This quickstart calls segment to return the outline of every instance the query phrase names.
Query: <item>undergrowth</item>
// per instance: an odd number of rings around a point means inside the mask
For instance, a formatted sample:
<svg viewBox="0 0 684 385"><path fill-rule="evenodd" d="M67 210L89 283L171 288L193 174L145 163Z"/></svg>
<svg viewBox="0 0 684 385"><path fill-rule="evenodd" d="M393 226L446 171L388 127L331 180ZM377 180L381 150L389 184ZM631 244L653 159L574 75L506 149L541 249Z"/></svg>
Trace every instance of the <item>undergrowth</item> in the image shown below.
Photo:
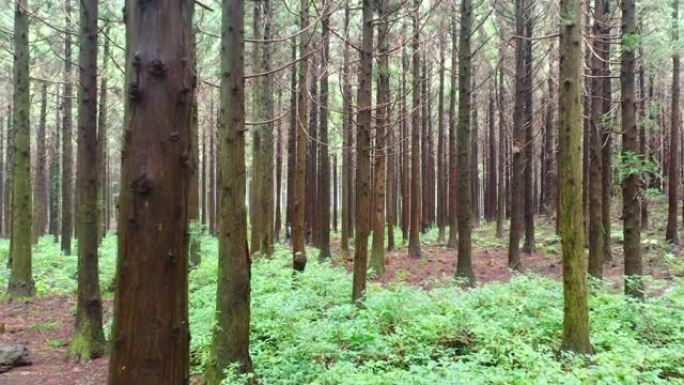
<svg viewBox="0 0 684 385"><path fill-rule="evenodd" d="M506 283L493 283L467 290L454 286L427 291L397 283L385 287L375 284L369 286L364 308L358 309L350 304L351 277L344 269L310 258L305 273L292 277L290 250L278 245L273 258L255 258L252 275L252 319L251 352L259 383L278 385L353 385L552 384L684 384L684 280L675 277L671 282L652 281L652 287L660 286L659 294L641 304L627 299L609 284L593 283L590 299L592 342L595 353L591 358L559 353L562 326L562 294L560 281L536 276L519 276ZM192 371L201 372L208 355L214 318L217 269L217 244L215 239L204 238L202 242L202 264L190 272L190 314ZM57 244L45 237L36 247L34 253L34 273L38 295L72 295L76 289L76 257L61 255ZM100 254L101 283L105 296L114 273L116 239L112 235L105 240ZM8 243L3 241L0 245L0 291L6 287L8 275L5 265ZM231 373L225 384L235 385L247 382ZM556 242L551 233L548 237L549 246Z"/></svg>

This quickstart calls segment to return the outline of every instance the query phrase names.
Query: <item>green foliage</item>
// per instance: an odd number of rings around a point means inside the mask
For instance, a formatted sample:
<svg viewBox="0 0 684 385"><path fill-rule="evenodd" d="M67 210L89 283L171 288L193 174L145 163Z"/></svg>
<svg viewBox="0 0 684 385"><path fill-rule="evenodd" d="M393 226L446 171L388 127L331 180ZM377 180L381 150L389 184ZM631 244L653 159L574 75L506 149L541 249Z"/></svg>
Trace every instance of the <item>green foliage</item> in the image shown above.
<svg viewBox="0 0 684 385"><path fill-rule="evenodd" d="M252 321L251 352L258 381L264 384L368 385L513 384L632 384L637 385L684 384L684 280L654 281L648 284L663 294L644 303L633 302L607 283L594 285L590 299L592 338L595 355L586 357L559 354L562 325L562 293L560 281L534 276L518 276L508 283L494 283L468 290L452 285L427 291L397 283L385 287L370 283L364 309L350 305L351 277L343 268L311 259L305 272L293 278L290 250L278 245L272 259L262 258L255 262L252 273ZM203 263L190 273L190 299L191 355L193 371L200 372L208 356L214 322L218 247L215 238L205 237L201 241ZM72 294L76 288L74 278L76 259L59 255L59 247L46 239L38 244L34 264L39 295ZM101 260L102 282L110 282L114 267L116 238L108 237L103 244ZM228 368L227 385L248 384L251 379ZM537 238L550 246L557 242L555 235L542 233ZM0 262L0 284L6 284L7 270ZM8 245L3 240L0 244L0 256ZM671 260L681 262L681 257L670 255ZM59 340L49 345L58 347Z"/></svg>
<svg viewBox="0 0 684 385"><path fill-rule="evenodd" d="M617 177L620 184L626 178L633 175L640 175L646 185L652 177L658 175L659 171L658 165L653 161L632 152L625 152L627 153L622 153L616 156L616 163L615 168L617 172Z"/></svg>
<svg viewBox="0 0 684 385"><path fill-rule="evenodd" d="M55 321L50 322L38 323L32 325L31 328L34 330L44 332L58 330L62 326L60 322L56 321Z"/></svg>

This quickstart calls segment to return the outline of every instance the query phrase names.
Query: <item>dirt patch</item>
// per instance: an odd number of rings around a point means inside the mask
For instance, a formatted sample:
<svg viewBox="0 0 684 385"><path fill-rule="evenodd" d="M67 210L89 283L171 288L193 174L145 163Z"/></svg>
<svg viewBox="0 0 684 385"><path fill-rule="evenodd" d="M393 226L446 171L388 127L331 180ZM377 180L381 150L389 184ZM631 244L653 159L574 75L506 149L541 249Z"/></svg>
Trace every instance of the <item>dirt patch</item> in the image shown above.
<svg viewBox="0 0 684 385"><path fill-rule="evenodd" d="M82 363L74 362L66 359L68 344L73 334L75 299L64 297L46 297L28 301L0 302L0 322L5 324L5 332L0 335L0 343L14 344L21 343L27 345L33 365L16 368L0 376L0 385L97 385L106 384L107 370L107 358L101 358ZM105 303L105 316L108 320L110 316L111 303Z"/></svg>

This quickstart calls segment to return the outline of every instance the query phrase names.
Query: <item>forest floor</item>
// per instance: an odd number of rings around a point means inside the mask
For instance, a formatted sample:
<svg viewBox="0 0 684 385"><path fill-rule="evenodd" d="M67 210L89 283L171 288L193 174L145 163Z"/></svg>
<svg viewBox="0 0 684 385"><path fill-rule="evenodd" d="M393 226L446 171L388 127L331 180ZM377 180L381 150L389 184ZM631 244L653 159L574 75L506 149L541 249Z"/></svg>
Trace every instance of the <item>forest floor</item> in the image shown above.
<svg viewBox="0 0 684 385"><path fill-rule="evenodd" d="M26 344L33 362L32 366L18 367L0 375L0 385L97 385L106 384L108 357L99 358L89 362L76 362L66 359L69 341L73 332L75 297L66 293L52 294L50 288L45 288L43 293L34 299L24 301L2 302L0 306L0 344ZM409 258L402 240L399 248L387 253L387 273L381 277L370 276L372 280L384 286L398 282L428 290L449 285L453 280L455 269L456 251L436 242L435 231L423 237L422 253L423 257L419 259ZM506 238L499 240L492 237L493 225L485 225L474 232L473 265L478 285L511 280L514 274L507 266ZM561 264L558 237L542 228L537 238L537 251L530 254L520 253L525 273L555 278L561 277ZM607 279L616 290L621 284L622 256L619 242L614 242L614 261L606 263L604 272ZM651 258L647 255L644 261L646 273L665 281L682 274L670 272L666 264ZM349 271L354 253L343 257L339 247L339 239L335 238L332 243L333 254L337 256L334 264L345 264ZM104 305L107 330L111 319L111 294L107 294ZM198 383L198 376L193 376L191 383ZM660 242L650 242L660 248ZM112 278L102 277L103 283ZM112 269L105 275L112 276ZM646 235L647 247L649 241Z"/></svg>

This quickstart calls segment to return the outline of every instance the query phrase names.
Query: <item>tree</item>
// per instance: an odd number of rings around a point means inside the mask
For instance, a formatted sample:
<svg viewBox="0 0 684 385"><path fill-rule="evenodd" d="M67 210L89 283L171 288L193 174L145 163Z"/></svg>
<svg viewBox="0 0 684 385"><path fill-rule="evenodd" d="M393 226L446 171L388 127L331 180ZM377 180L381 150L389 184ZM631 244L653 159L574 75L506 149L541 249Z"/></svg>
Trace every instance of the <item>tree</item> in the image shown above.
<svg viewBox="0 0 684 385"><path fill-rule="evenodd" d="M356 147L357 161L356 182L357 186L356 193L356 229L352 295L352 302L358 303L365 291L366 283L368 256L368 240L370 229L371 191L371 158L372 78L373 32L374 22L373 18L374 0L362 0L362 37L359 70L359 76L357 124L358 129Z"/></svg>
<svg viewBox="0 0 684 385"><path fill-rule="evenodd" d="M341 231L340 238L341 248L344 253L349 253L348 240L351 234L352 222L352 202L353 166L352 152L353 132L351 98L352 98L350 66L349 63L350 57L349 48L346 43L343 48L342 91L343 128L342 173ZM345 0L344 27L344 33L345 39L349 39L349 27L350 11L349 0Z"/></svg>
<svg viewBox="0 0 684 385"><path fill-rule="evenodd" d="M525 25L524 29L526 38L519 41L523 44L524 65L523 80L524 106L523 108L524 114L524 170L523 174L524 192L524 223L525 237L523 249L526 253L534 252L535 248L534 214L536 207L534 195L535 185L533 177L535 160L534 149L533 105L533 76L532 35L534 27L534 0L526 0L523 15Z"/></svg>
<svg viewBox="0 0 684 385"><path fill-rule="evenodd" d="M475 278L472 266L472 256L471 223L472 219L471 196L471 134L470 129L472 52L471 53L472 0L461 0L461 26L459 38L459 75L457 155L457 167L458 193L459 201L456 209L458 216L458 254L456 276L465 278L473 285Z"/></svg>
<svg viewBox="0 0 684 385"><path fill-rule="evenodd" d="M410 212L409 239L408 253L410 257L417 258L421 257L420 245L421 193L421 166L420 141L421 137L420 120L420 116L421 98L419 93L420 87L420 28L419 23L420 19L418 13L420 1L414 0L415 5L415 9L412 15L413 24L412 53L412 95L411 130L411 167Z"/></svg>
<svg viewBox="0 0 684 385"><path fill-rule="evenodd" d="M107 140L108 136L108 83L107 62L110 55L109 44L109 26L104 27L105 33L102 61L100 88L99 106L97 109L97 158L96 162L97 166L97 209L98 245L106 234L108 230L108 202L107 198L108 194L108 144Z"/></svg>
<svg viewBox="0 0 684 385"><path fill-rule="evenodd" d="M448 176L446 168L446 152L444 114L445 62L446 40L443 35L440 35L439 44L439 71L438 106L438 140L437 171L438 175L437 180L438 185L437 190L437 222L439 230L438 239L440 244L445 241L446 231L448 209L447 190Z"/></svg>
<svg viewBox="0 0 684 385"><path fill-rule="evenodd" d="M559 108L558 124L559 128L559 155L560 223L563 275L564 314L562 350L590 354L592 350L589 338L589 322L587 301L586 264L584 260L584 236L582 191L582 145L581 141L582 125L581 82L582 56L580 48L582 27L581 16L582 9L581 0L560 0L560 36L559 51L560 55L559 70L560 85L558 102Z"/></svg>
<svg viewBox="0 0 684 385"><path fill-rule="evenodd" d="M604 77L609 75L606 49L610 37L606 32L606 25L609 21L608 0L594 0L594 18L591 67L592 76L591 83L590 139L589 193L589 260L588 268L589 274L596 278L602 278L603 272L604 253L603 208L602 192L603 162L602 154L603 140L603 93Z"/></svg>
<svg viewBox="0 0 684 385"><path fill-rule="evenodd" d="M193 68L190 56L193 2L189 0L140 3L131 0L126 11L128 108L130 112L124 135L122 163L122 187L119 201L117 277L112 336L113 342L109 365L109 385L139 384L154 385L187 383L189 379L188 274L188 203L190 168L183 162L190 150L190 123ZM230 16L238 14L234 31L242 31L241 7L226 1L226 20L234 21ZM242 72L223 67L224 72L242 80ZM241 44L222 48L222 52L239 53ZM226 39L234 39L239 42L242 37L239 33L225 33ZM230 111L239 110L241 103L234 103ZM241 234L243 246L247 240L243 230ZM235 264L231 264L231 271L240 271ZM231 165L230 170L237 170L239 165Z"/></svg>
<svg viewBox="0 0 684 385"><path fill-rule="evenodd" d="M630 162L630 159L636 159L639 153L638 142L638 133L636 115L635 78L634 66L637 47L633 41L637 36L635 17L635 0L622 0L623 17L622 26L622 61L620 79L622 94L621 108L622 114L622 157L624 163ZM625 290L626 294L639 298L643 298L643 287L640 277L643 273L641 257L640 234L640 213L639 198L640 172L629 172L623 181L623 216L624 252ZM678 22L678 0L675 0L673 14L673 25ZM673 103L677 101L674 94L679 92L678 87L673 85ZM677 176L669 181L671 185L678 183ZM673 58L673 66L678 72L678 63L675 64ZM678 109L679 104L673 104L673 110ZM677 142L676 136L672 136L671 142ZM675 196L674 205L676 209L677 196ZM675 146L675 159L673 163L677 163ZM676 121L673 117L673 128Z"/></svg>
<svg viewBox="0 0 684 385"><path fill-rule="evenodd" d="M69 349L69 356L84 360L101 356L105 350L105 340L102 325L102 303L99 284L98 263L98 247L100 236L98 224L98 203L97 122L97 36L98 4L97 0L82 0L80 4L79 73L79 90L78 94L79 110L78 120L77 177L78 223L77 229L78 239L78 275L77 308L74 336Z"/></svg>
<svg viewBox="0 0 684 385"><path fill-rule="evenodd" d="M450 91L449 114L449 153L448 157L449 171L448 203L449 219L449 238L447 244L448 248L456 248L458 245L458 230L457 226L458 220L457 212L458 202L458 169L457 161L458 157L457 138L459 134L456 125L456 106L457 84L457 61L458 43L456 19L452 18L450 29L451 29L452 52L451 59L451 74Z"/></svg>
<svg viewBox="0 0 684 385"><path fill-rule="evenodd" d="M377 74L376 121L374 157L373 188L373 198L375 203L373 209L373 235L370 265L377 274L383 275L385 271L384 234L386 220L385 213L385 190L391 187L385 184L386 177L388 133L391 129L389 125L389 52L389 39L388 4L387 0L377 0L376 6L381 20L378 24L378 48L379 52Z"/></svg>
<svg viewBox="0 0 684 385"><path fill-rule="evenodd" d="M14 106L13 143L12 194L10 254L11 264L11 273L9 281L8 293L10 297L29 297L34 295L35 289L32 273L31 231L32 223L31 171L30 120L29 55L29 5L28 0L17 0L15 8L14 29L14 67L13 71L14 81Z"/></svg>
<svg viewBox="0 0 684 385"><path fill-rule="evenodd" d="M511 190L511 213L508 258L508 264L510 268L517 270L522 268L519 253L521 233L523 224L524 197L524 188L523 181L525 166L526 134L525 106L526 96L526 59L525 55L526 45L522 36L526 35L525 20L527 0L515 0L515 29L517 37L515 48L515 91L513 121L513 144Z"/></svg>
<svg viewBox="0 0 684 385"><path fill-rule="evenodd" d="M273 162L274 144L273 125L270 121L273 114L273 82L270 74L272 57L270 44L264 43L270 39L271 32L272 6L269 0L254 1L254 40L265 42L255 48L254 67L259 73L267 74L256 79L255 89L254 108L256 118L260 123L252 128L252 157L253 161L252 186L250 190L251 252L271 255L273 251L272 239L273 229L274 192L273 176L274 166Z"/></svg>
<svg viewBox="0 0 684 385"><path fill-rule="evenodd" d="M295 156L294 194L292 228L293 269L300 272L304 270L306 265L305 236L305 203L307 198L306 193L307 147L308 132L307 125L308 77L308 59L298 61L297 104L297 124ZM309 33L307 29L309 21L308 14L309 0L299 0L300 13L299 26L304 32L299 37L299 50L301 58L307 58L309 54Z"/></svg>
<svg viewBox="0 0 684 385"><path fill-rule="evenodd" d="M223 1L221 56L222 72L229 75L222 77L220 92L221 112L219 139L219 174L219 274L217 290L216 321L209 359L202 383L206 385L218 385L225 376L224 369L231 364L237 364L239 372L250 372L252 367L249 351L250 296L251 259L247 245L247 217L245 205L246 168L245 159L244 67L243 60L244 45L243 26L243 13L244 5L242 0Z"/></svg>
<svg viewBox="0 0 684 385"><path fill-rule="evenodd" d="M65 43L64 58L64 74L63 72L64 84L62 135L62 200L61 204L62 212L61 241L61 249L64 254L71 255L71 243L73 232L73 217L74 213L73 200L73 174L72 176L73 162L72 127L72 100L73 96L72 73L72 49L71 34L67 31L64 35ZM72 0L65 0L65 11L67 23L66 29L71 29L71 4Z"/></svg>
<svg viewBox="0 0 684 385"><path fill-rule="evenodd" d="M47 118L47 82L42 82L39 123L36 131L36 156L34 181L33 210L32 243L37 243L39 237L45 234L48 213L47 152L46 140L47 136L46 120Z"/></svg>
<svg viewBox="0 0 684 385"><path fill-rule="evenodd" d="M330 159L329 155L328 118L329 101L328 67L330 44L330 18L328 9L323 9L324 18L322 20L323 37L322 64L323 73L320 82L320 103L321 107L320 114L320 138L321 144L320 148L318 182L319 210L318 209L320 234L320 249L319 260L325 260L330 258L330 181Z"/></svg>
<svg viewBox="0 0 684 385"><path fill-rule="evenodd" d="M666 231L666 241L673 244L678 244L677 225L678 192L679 182L679 160L678 156L679 146L679 132L681 124L680 100L680 87L679 83L680 73L680 56L678 50L674 48L672 56L672 63L673 67L671 111L668 169L668 217ZM676 46L679 36L679 0L674 0L673 5L672 37L673 43ZM626 6L623 3L623 11Z"/></svg>

